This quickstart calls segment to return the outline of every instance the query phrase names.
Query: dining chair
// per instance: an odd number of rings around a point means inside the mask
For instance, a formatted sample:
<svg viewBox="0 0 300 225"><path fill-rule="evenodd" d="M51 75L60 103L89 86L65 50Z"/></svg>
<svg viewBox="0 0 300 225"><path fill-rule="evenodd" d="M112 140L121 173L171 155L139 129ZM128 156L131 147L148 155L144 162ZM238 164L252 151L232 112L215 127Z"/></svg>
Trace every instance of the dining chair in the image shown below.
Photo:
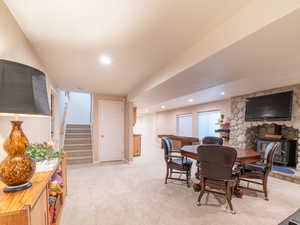
<svg viewBox="0 0 300 225"><path fill-rule="evenodd" d="M223 145L223 139L219 137L213 136L205 136L202 140L202 144L214 144Z"/></svg>
<svg viewBox="0 0 300 225"><path fill-rule="evenodd" d="M234 148L226 146L216 145L206 144L208 145L200 145L197 150L200 160L200 164L201 168L200 172L201 180L200 184L201 186L201 190L197 202L198 206L201 206L201 200L205 192L210 193L216 194L220 194L224 196L230 208L231 213L235 213L231 202L232 198L233 190L237 183L237 179L233 172L233 167L237 156L237 152Z"/></svg>
<svg viewBox="0 0 300 225"><path fill-rule="evenodd" d="M166 171L165 184L167 184L168 179L173 180L185 181L187 185L187 187L190 187L191 170L193 162L185 157L180 155L178 155L178 151L172 149L172 141L168 138L162 138L162 142L164 151L164 160L165 158L167 173ZM179 178L177 177L173 177L173 174L180 174ZM181 178L182 175L184 175L185 179Z"/></svg>
<svg viewBox="0 0 300 225"><path fill-rule="evenodd" d="M254 163L252 164L248 164L243 167L241 171L240 180L248 183L248 187L247 188L243 187L243 188L254 191L264 193L264 196L265 200L269 200L268 195L268 176L272 169L274 156L276 151L278 151L281 143L277 143L273 142L269 144L268 144L266 148L265 149L263 158L261 162ZM263 186L262 190L255 189L251 188L249 188L249 183L257 184Z"/></svg>
<svg viewBox="0 0 300 225"><path fill-rule="evenodd" d="M213 136L205 136L202 140L202 144L210 144L223 145L223 139L219 137ZM197 171L196 172L195 177L198 179L200 179L200 161L197 161L196 164Z"/></svg>

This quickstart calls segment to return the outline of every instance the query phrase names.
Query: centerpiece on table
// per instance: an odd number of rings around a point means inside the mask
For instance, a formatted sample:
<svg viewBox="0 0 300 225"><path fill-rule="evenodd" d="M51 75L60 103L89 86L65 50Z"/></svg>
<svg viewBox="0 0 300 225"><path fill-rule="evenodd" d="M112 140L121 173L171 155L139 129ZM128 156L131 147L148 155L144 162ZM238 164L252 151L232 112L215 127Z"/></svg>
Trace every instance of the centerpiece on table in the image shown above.
<svg viewBox="0 0 300 225"><path fill-rule="evenodd" d="M38 172L50 170L52 170L58 163L59 158L63 156L63 150L58 151L54 149L53 144L45 142L41 143L32 144L28 147L27 154L36 161L37 171Z"/></svg>

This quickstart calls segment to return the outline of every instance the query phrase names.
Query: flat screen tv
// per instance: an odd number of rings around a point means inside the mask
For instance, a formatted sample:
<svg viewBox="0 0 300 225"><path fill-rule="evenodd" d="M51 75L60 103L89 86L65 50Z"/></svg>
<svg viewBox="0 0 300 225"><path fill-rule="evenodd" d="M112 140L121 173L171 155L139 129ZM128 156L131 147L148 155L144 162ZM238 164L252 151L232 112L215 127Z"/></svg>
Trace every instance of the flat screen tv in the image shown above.
<svg viewBox="0 0 300 225"><path fill-rule="evenodd" d="M291 120L292 112L293 94L292 90L288 92L285 92L249 98L246 101L246 109L245 120L248 121L286 121Z"/></svg>

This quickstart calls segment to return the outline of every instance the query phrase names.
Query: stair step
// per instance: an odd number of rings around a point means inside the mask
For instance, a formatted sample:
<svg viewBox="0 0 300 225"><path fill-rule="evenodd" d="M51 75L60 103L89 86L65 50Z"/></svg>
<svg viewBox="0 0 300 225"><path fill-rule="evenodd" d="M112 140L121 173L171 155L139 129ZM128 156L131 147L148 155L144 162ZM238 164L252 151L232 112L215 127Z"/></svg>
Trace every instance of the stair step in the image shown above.
<svg viewBox="0 0 300 225"><path fill-rule="evenodd" d="M92 163L93 161L91 137L91 129L90 124L67 124L66 129L64 145L64 149L67 153L67 160L69 164L79 164Z"/></svg>
<svg viewBox="0 0 300 225"><path fill-rule="evenodd" d="M92 157L92 151L90 150L65 150L66 154L67 152L67 157L68 159L74 157L83 157L87 156L88 157Z"/></svg>
<svg viewBox="0 0 300 225"><path fill-rule="evenodd" d="M91 163L93 162L92 157L68 157L67 159L67 163L71 165L72 164L80 164Z"/></svg>
<svg viewBox="0 0 300 225"><path fill-rule="evenodd" d="M88 127L68 127L67 125L66 129L69 130L89 130L92 128Z"/></svg>
<svg viewBox="0 0 300 225"><path fill-rule="evenodd" d="M65 144L64 146L64 150L92 150L92 145L90 144L73 144L75 145L71 144Z"/></svg>
<svg viewBox="0 0 300 225"><path fill-rule="evenodd" d="M86 133L90 134L91 132L91 130L89 129L66 129L65 133L68 134L73 133L71 134L76 133Z"/></svg>
<svg viewBox="0 0 300 225"><path fill-rule="evenodd" d="M91 140L91 137L89 136L87 137L81 137L83 138L77 137L72 137L66 138L64 139L70 141L75 140L80 140L84 141L87 140Z"/></svg>
<svg viewBox="0 0 300 225"><path fill-rule="evenodd" d="M76 128L74 129L79 128L89 129L90 128L90 124L67 124L67 126L65 127L70 128Z"/></svg>
<svg viewBox="0 0 300 225"><path fill-rule="evenodd" d="M65 145L68 144L74 144L72 145L77 144L91 144L91 138L66 138L64 143Z"/></svg>
<svg viewBox="0 0 300 225"><path fill-rule="evenodd" d="M90 138L91 136L91 134L89 133L66 133L65 138Z"/></svg>

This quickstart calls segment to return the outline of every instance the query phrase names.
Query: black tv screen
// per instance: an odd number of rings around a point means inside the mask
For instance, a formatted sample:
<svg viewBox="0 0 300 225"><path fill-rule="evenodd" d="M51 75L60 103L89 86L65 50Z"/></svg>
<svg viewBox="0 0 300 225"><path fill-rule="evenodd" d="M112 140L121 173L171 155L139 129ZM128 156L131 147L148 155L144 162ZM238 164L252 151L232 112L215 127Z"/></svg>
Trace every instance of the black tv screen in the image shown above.
<svg viewBox="0 0 300 225"><path fill-rule="evenodd" d="M285 92L268 95L249 98L246 101L246 111L245 120L248 121L280 121L278 120L284 121L291 120L292 112L293 94L292 90L288 92Z"/></svg>

